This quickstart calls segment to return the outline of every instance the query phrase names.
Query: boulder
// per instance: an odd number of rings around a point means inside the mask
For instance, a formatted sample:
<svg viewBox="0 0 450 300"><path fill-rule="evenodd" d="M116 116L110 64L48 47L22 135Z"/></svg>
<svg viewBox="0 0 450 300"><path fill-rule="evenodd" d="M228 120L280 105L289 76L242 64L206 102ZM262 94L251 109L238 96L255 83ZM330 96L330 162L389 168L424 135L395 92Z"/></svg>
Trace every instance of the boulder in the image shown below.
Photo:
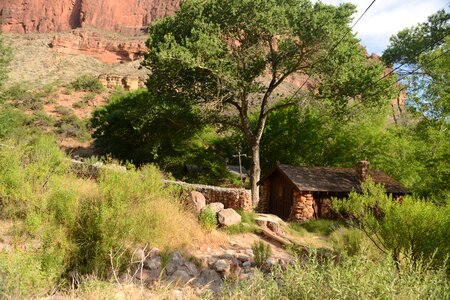
<svg viewBox="0 0 450 300"><path fill-rule="evenodd" d="M161 264L160 257L155 257L145 260L144 265L144 267L150 270L154 270L161 269Z"/></svg>
<svg viewBox="0 0 450 300"><path fill-rule="evenodd" d="M169 279L170 281L179 283L186 284L191 278L191 277L188 273L183 270L176 270L170 277Z"/></svg>
<svg viewBox="0 0 450 300"><path fill-rule="evenodd" d="M194 286L202 288L202 287L207 286L214 292L217 293L219 292L223 281L219 273L214 270L208 269L204 269L200 274L193 282Z"/></svg>
<svg viewBox="0 0 450 300"><path fill-rule="evenodd" d="M173 274L178 268L180 266L184 263L182 256L178 251L176 251L171 254L170 259L166 267L166 274L169 275Z"/></svg>
<svg viewBox="0 0 450 300"><path fill-rule="evenodd" d="M218 213L218 220L221 225L225 226L229 226L239 224L241 221L241 217L234 209L228 208L229 209L224 209L219 212Z"/></svg>
<svg viewBox="0 0 450 300"><path fill-rule="evenodd" d="M230 264L227 260L223 259L218 259L214 265L214 269L218 272L228 272L230 269Z"/></svg>
<svg viewBox="0 0 450 300"><path fill-rule="evenodd" d="M199 213L206 204L206 200L203 194L197 191L191 191L190 194L191 202L193 203L197 213Z"/></svg>
<svg viewBox="0 0 450 300"><path fill-rule="evenodd" d="M224 204L219 202L213 202L203 207L201 211L202 211L209 208L212 211L217 214L218 213L224 209Z"/></svg>

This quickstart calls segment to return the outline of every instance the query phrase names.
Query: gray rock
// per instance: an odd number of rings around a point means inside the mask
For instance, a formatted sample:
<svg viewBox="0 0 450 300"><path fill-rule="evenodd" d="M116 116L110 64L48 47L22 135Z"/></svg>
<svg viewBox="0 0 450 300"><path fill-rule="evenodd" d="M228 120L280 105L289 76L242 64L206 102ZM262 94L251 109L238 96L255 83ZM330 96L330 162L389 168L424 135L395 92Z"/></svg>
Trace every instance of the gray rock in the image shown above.
<svg viewBox="0 0 450 300"><path fill-rule="evenodd" d="M213 212L217 214L219 212L224 209L224 204L219 202L213 202L215 203L211 203L203 207L201 211L202 211L208 208L212 210Z"/></svg>
<svg viewBox="0 0 450 300"><path fill-rule="evenodd" d="M246 249L245 252L248 256L253 257L254 255L253 250L251 249Z"/></svg>
<svg viewBox="0 0 450 300"><path fill-rule="evenodd" d="M191 191L190 194L191 201L193 204L197 213L199 213L206 204L206 200L203 194L197 191Z"/></svg>
<svg viewBox="0 0 450 300"><path fill-rule="evenodd" d="M226 209L224 209L217 213L219 223L224 226L229 226L239 224L241 221L241 217L234 209L230 208Z"/></svg>
<svg viewBox="0 0 450 300"><path fill-rule="evenodd" d="M228 272L230 269L230 264L227 260L221 259L219 259L214 265L214 269L219 272Z"/></svg>
<svg viewBox="0 0 450 300"><path fill-rule="evenodd" d="M160 269L161 269L161 261L159 256L148 259L144 262L144 267L151 270Z"/></svg>
<svg viewBox="0 0 450 300"><path fill-rule="evenodd" d="M180 266L184 263L183 259L181 255L178 251L176 251L171 254L170 259L166 267L166 274L169 275L170 275L175 272L178 268Z"/></svg>
<svg viewBox="0 0 450 300"><path fill-rule="evenodd" d="M223 281L220 275L214 270L208 269L204 269L200 274L193 282L194 286L199 287L201 287L208 286L213 292L218 293L220 290Z"/></svg>
<svg viewBox="0 0 450 300"><path fill-rule="evenodd" d="M169 280L171 281L180 283L185 284L191 279L191 277L188 273L183 270L177 270L170 276Z"/></svg>
<svg viewBox="0 0 450 300"><path fill-rule="evenodd" d="M218 258L213 256L209 257L208 258L208 266L212 266L217 262Z"/></svg>
<svg viewBox="0 0 450 300"><path fill-rule="evenodd" d="M250 261L247 261L243 262L242 266L245 268L247 268L251 267L251 262Z"/></svg>
<svg viewBox="0 0 450 300"><path fill-rule="evenodd" d="M248 255L244 254L240 254L236 257L239 261L243 262L250 261L250 257Z"/></svg>

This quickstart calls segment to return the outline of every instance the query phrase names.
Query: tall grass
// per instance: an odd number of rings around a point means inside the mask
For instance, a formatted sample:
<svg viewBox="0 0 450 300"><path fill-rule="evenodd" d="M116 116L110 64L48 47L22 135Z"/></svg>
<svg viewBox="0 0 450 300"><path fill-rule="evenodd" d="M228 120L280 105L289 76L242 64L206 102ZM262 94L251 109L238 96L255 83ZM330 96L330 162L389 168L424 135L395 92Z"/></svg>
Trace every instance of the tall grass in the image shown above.
<svg viewBox="0 0 450 300"><path fill-rule="evenodd" d="M113 270L118 272L127 268L134 250L138 247L157 247L170 250L188 248L207 241L207 236L198 223L195 217L185 210L175 198L171 190L163 186L161 173L153 166L147 166L139 170L131 170L125 173L108 170L102 171L97 181L77 178L69 172L68 162L51 137L44 135L21 141L6 141L7 147L0 147L0 201L0 220L14 220L18 225L9 234L18 243L13 243L11 252L0 252L0 297L22 298L42 295L60 287L75 274L92 274L104 279Z"/></svg>
<svg viewBox="0 0 450 300"><path fill-rule="evenodd" d="M339 263L331 261L325 262L320 262L313 256L306 260L298 260L284 271L278 270L268 276L257 271L253 279L249 281L230 282L224 287L222 297L226 299L448 299L450 295L450 286L444 268L435 271L431 271L418 267L405 270L398 272L393 261L389 257L379 263L375 263L362 256L348 257Z"/></svg>

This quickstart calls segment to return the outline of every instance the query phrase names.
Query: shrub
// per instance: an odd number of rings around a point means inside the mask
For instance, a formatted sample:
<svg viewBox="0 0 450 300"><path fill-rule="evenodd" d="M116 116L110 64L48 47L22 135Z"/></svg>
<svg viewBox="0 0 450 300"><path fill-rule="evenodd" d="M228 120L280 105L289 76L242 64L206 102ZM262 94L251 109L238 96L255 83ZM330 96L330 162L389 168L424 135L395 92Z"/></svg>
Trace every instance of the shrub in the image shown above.
<svg viewBox="0 0 450 300"><path fill-rule="evenodd" d="M43 263L43 254L39 251L28 251L17 249L10 252L0 252L0 298L5 299L23 299L28 298L32 295L43 297L49 293L54 287L54 285L60 274L54 270L45 267Z"/></svg>
<svg viewBox="0 0 450 300"><path fill-rule="evenodd" d="M90 135L89 131L87 127L87 122L80 119L74 114L64 115L56 122L55 121L56 133L61 135L65 137L71 137L76 138L81 140L85 140L89 139Z"/></svg>
<svg viewBox="0 0 450 300"><path fill-rule="evenodd" d="M17 132L21 130L25 130L24 126L27 122L28 118L25 114L17 110L7 106L0 105L0 138L4 138L13 136L13 133L17 134Z"/></svg>
<svg viewBox="0 0 450 300"><path fill-rule="evenodd" d="M70 85L74 90L79 91L98 93L102 92L104 89L103 85L100 82L96 77L87 75L82 75L73 81Z"/></svg>
<svg viewBox="0 0 450 300"><path fill-rule="evenodd" d="M94 100L96 96L96 94L92 92L88 93L81 98L86 102L88 102Z"/></svg>
<svg viewBox="0 0 450 300"><path fill-rule="evenodd" d="M262 241L257 241L259 242L255 242L252 246L252 250L253 250L255 264L259 267L263 266L266 262L268 258L272 255L272 251L271 246L270 244L267 244Z"/></svg>
<svg viewBox="0 0 450 300"><path fill-rule="evenodd" d="M344 253L351 256L357 255L361 254L363 233L359 229L340 227L331 234L330 237L331 243L334 249L340 253Z"/></svg>
<svg viewBox="0 0 450 300"><path fill-rule="evenodd" d="M79 109L80 108L84 108L89 104L84 100L80 101L78 101L74 103L73 103L72 107L75 108Z"/></svg>
<svg viewBox="0 0 450 300"><path fill-rule="evenodd" d="M211 208L207 207L203 209L199 215L199 221L203 228L204 228L209 231L213 230L218 226L218 222L216 214Z"/></svg>
<svg viewBox="0 0 450 300"><path fill-rule="evenodd" d="M406 257L414 263L422 260L431 263L436 267L444 263L450 252L450 217L450 204L438 207L433 203L407 196L401 204L386 194L382 186L378 186L369 180L362 185L363 193L359 194L354 192L350 194L349 199L333 201L334 209L350 215L358 227L362 229L380 250L392 256L399 265L402 257Z"/></svg>

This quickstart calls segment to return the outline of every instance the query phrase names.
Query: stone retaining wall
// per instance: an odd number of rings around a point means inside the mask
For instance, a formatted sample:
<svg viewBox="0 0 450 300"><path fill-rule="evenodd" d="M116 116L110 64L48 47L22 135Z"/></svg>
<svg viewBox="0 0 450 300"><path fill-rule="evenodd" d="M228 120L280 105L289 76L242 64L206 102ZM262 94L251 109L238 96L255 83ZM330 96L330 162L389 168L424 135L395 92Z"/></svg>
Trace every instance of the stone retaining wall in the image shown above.
<svg viewBox="0 0 450 300"><path fill-rule="evenodd" d="M219 202L224 204L225 208L242 209L245 211L251 211L252 209L251 193L250 190L239 188L225 188L213 186L204 185L196 184L191 184L179 181L175 181L165 180L164 182L168 184L173 184L184 188L198 191L204 195L207 203Z"/></svg>

